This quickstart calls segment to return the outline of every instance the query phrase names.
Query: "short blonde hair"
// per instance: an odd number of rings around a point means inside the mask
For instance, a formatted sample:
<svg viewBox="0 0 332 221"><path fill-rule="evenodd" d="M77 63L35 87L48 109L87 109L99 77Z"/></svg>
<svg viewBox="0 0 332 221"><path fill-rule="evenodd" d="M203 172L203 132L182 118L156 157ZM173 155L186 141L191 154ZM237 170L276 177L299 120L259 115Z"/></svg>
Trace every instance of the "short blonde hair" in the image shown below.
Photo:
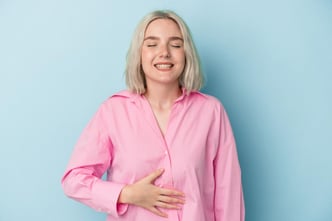
<svg viewBox="0 0 332 221"><path fill-rule="evenodd" d="M172 11L166 10L158 10L150 13L145 16L138 25L133 35L131 44L128 51L127 55L126 68L125 72L126 82L128 89L135 93L141 94L145 93L146 89L146 83L144 73L142 69L141 62L141 50L144 39L145 32L149 24L153 21L159 19L170 19L174 21L178 26L180 30L183 37L184 42L185 62L185 66L182 74L179 79L180 86L185 88L188 93L192 91L201 89L204 81L203 76L201 69L199 57L196 48L192 39L190 31L188 27L181 17Z"/></svg>

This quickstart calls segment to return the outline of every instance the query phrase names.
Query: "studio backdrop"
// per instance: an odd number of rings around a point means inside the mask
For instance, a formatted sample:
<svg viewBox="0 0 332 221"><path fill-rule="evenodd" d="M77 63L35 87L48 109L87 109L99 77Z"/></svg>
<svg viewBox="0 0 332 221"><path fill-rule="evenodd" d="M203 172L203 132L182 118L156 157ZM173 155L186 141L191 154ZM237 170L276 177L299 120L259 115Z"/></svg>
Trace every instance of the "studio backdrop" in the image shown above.
<svg viewBox="0 0 332 221"><path fill-rule="evenodd" d="M235 134L241 167L246 208L246 221L332 221L332 215L332 73L332 2L328 0L219 0L185 0L181 1L169 0L120 1L110 0L0 0L0 217L1 221L31 220L36 221L105 221L105 215L67 198L63 193L60 181L74 146L80 134L101 103L114 93L125 88L124 77L125 57L135 27L144 14L156 9L171 9L184 18L190 28L199 53L206 81L203 91L220 99L228 112Z"/></svg>

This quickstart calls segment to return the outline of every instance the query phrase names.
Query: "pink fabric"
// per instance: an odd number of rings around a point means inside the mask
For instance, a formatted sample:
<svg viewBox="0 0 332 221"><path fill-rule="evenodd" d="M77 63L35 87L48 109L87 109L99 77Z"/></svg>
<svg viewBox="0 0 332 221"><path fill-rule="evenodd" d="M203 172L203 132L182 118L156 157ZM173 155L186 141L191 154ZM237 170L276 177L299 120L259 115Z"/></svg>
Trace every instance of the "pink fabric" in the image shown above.
<svg viewBox="0 0 332 221"><path fill-rule="evenodd" d="M160 220L185 221L244 221L244 205L241 181L241 173L233 133L226 113L220 102L213 97L197 92L193 92L188 95L185 93L176 100L172 108L165 137L161 132L155 119L151 108L144 96L123 91L105 101L85 129L78 141L62 180L62 184L65 192L68 196L97 210L108 214L107 221L156 221ZM164 174L156 180L155 185L162 187L173 188L184 192L186 201L181 210L165 210L168 215L168 219L160 217L146 210L136 206L116 203L120 193L124 185L133 183L159 168L165 168ZM107 171L107 181L101 180L102 175Z"/></svg>

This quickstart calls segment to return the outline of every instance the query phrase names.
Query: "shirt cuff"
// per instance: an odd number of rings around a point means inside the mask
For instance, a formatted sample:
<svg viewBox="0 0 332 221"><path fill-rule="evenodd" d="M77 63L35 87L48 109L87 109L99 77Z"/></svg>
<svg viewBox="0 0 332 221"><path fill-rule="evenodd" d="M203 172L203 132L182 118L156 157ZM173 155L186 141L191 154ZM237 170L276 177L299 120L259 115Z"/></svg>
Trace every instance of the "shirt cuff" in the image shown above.
<svg viewBox="0 0 332 221"><path fill-rule="evenodd" d="M118 203L118 199L121 192L121 191L125 185L107 181L101 180L95 180L95 184L94 182L92 193L93 192L92 196L94 197L93 201L98 203L96 204L100 205L97 208L98 211L107 213L115 217L118 217L126 212L128 208L128 204L126 204Z"/></svg>

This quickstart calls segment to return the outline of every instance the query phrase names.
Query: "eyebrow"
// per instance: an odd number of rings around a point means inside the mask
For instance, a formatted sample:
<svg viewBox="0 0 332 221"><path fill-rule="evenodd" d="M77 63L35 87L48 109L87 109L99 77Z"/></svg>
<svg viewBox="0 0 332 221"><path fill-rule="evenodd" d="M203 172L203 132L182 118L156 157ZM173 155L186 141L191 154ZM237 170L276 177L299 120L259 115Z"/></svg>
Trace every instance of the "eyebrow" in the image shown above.
<svg viewBox="0 0 332 221"><path fill-rule="evenodd" d="M153 36L149 36L145 38L144 37L144 41L149 40L158 40L161 38ZM183 38L175 36L171 37L168 39L172 41L175 40L179 40L183 42Z"/></svg>

